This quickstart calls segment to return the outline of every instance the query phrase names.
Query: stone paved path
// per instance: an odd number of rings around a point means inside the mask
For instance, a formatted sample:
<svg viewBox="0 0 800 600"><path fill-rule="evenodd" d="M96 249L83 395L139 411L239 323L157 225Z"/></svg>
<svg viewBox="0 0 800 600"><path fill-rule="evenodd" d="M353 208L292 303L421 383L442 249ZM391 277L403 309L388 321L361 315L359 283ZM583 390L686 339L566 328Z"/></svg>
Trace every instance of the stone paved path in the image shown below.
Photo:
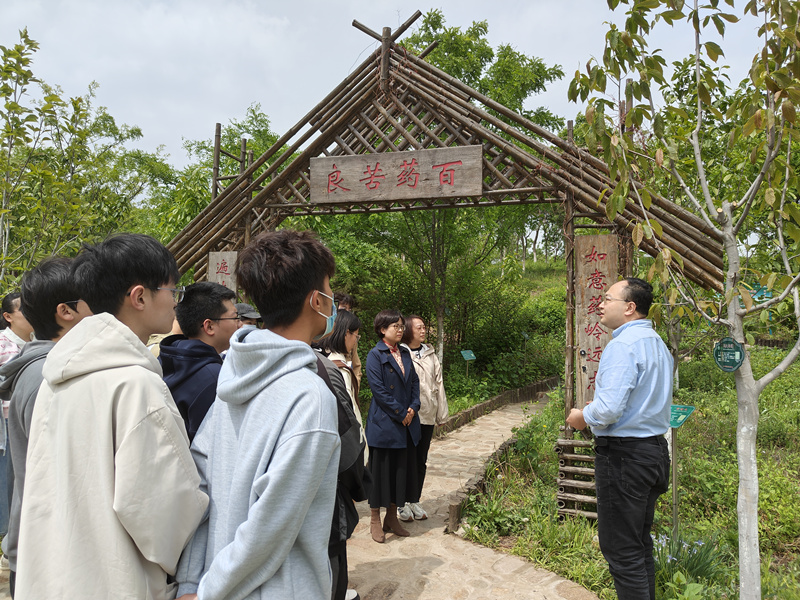
<svg viewBox="0 0 800 600"><path fill-rule="evenodd" d="M449 496L460 489L466 482L481 471L486 460L511 434L511 429L524 421L522 405L509 405L490 413L432 443L422 503L429 515L429 519L406 524L412 537L400 538L389 533L384 544L374 543L369 534L369 509L365 502L359 505L360 521L348 546L351 587L355 587L364 600L597 600L597 596L578 585L516 557L489 549L444 532L449 510ZM7 573L0 573L0 600L9 599Z"/></svg>
<svg viewBox="0 0 800 600"><path fill-rule="evenodd" d="M486 460L511 434L511 429L524 421L523 405L507 405L433 442L429 454L427 475L421 504L429 514L429 519L405 524L412 536L404 539L387 532L385 544L372 541L369 530L369 509L365 502L359 505L360 521L348 545L348 557L351 588L355 586L363 600L504 600L519 599L542 600L597 600L597 596L576 584L535 566L520 558L489 549L444 532L449 510L449 496L482 470Z"/></svg>

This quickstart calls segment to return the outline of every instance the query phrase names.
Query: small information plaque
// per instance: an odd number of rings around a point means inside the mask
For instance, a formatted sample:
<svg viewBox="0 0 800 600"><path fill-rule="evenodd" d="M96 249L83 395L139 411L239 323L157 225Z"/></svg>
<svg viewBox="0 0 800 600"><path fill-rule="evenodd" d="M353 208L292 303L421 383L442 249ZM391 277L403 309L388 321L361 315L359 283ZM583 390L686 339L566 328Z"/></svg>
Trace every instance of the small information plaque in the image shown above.
<svg viewBox="0 0 800 600"><path fill-rule="evenodd" d="M462 356L465 361L472 361L476 360L476 356L472 350L462 350L461 353Z"/></svg>
<svg viewBox="0 0 800 600"><path fill-rule="evenodd" d="M696 408L694 406L682 405L672 405L670 415L670 428L676 429L680 427L693 412Z"/></svg>
<svg viewBox="0 0 800 600"><path fill-rule="evenodd" d="M744 346L731 337L725 337L716 343L713 351L713 355L715 362L720 369L726 372L734 372L742 365L744 358Z"/></svg>

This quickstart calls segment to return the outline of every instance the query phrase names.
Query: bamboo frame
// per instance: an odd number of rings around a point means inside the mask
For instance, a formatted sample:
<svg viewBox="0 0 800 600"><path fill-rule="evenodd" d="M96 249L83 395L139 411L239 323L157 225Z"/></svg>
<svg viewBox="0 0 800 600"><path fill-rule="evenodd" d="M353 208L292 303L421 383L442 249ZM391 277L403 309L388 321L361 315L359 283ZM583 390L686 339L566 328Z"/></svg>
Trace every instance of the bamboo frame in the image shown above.
<svg viewBox="0 0 800 600"><path fill-rule="evenodd" d="M476 206L497 206L562 201L571 193L574 216L588 216L604 227L610 226L599 198L616 184L610 179L608 167L598 158L506 108L395 44L398 37L420 16L416 14L392 34L384 30L381 35L354 21L354 25L383 43L369 57L257 160L241 161L240 175L222 189L218 170L212 184L213 201L168 245L183 272L195 265L197 278L204 275L204 258L210 250L236 249L257 232L273 228L291 214L362 214ZM482 196L446 201L425 198L413 203L399 202L333 206L311 202L309 179L310 158L396 151L477 143L484 145L484 188ZM706 288L722 290L724 264L719 234L695 215L656 195L648 210L638 203L633 189L625 207L612 222L619 233L630 235L637 223L646 219L660 223L664 233L659 240L643 240L639 248L654 257L665 247L682 257L684 275ZM216 157L228 153L215 148Z"/></svg>

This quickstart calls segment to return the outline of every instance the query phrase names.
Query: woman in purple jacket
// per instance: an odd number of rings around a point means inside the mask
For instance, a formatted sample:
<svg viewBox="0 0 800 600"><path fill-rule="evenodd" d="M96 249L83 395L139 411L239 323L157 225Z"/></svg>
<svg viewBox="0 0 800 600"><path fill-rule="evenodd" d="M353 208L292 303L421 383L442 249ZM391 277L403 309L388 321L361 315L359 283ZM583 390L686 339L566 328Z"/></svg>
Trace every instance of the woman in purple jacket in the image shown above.
<svg viewBox="0 0 800 600"><path fill-rule="evenodd" d="M417 489L416 446L419 442L421 433L418 411L420 407L419 382L409 351L399 346L404 330L404 319L398 310L383 310L375 316L374 329L380 340L368 355L366 363L366 375L373 395L367 418L366 434L370 457L368 466L373 480L373 486L369 498L371 513L370 531L373 539L379 543L384 543L384 531L390 531L399 536L408 536L409 532L403 528L398 519L397 506L403 506L410 493ZM380 519L381 506L387 509L383 525Z"/></svg>

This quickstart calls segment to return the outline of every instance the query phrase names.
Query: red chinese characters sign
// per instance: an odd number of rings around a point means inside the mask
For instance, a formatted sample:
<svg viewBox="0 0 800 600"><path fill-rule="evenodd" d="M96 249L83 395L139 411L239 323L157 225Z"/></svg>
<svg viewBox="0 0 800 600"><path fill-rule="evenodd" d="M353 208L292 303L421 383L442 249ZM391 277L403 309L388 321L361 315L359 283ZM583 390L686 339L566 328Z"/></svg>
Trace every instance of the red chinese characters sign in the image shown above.
<svg viewBox="0 0 800 600"><path fill-rule="evenodd" d="M390 152L349 156L311 158L311 202L321 203L396 200L478 196L482 193L482 146L467 146L417 151Z"/></svg>
<svg viewBox="0 0 800 600"><path fill-rule="evenodd" d="M599 307L607 288L618 280L617 271L618 262L617 235L589 235L575 237L575 276L576 310L575 318L576 328L576 406L581 408L593 399L595 380L603 348L611 338L611 330L600 323L601 317Z"/></svg>
<svg viewBox="0 0 800 600"><path fill-rule="evenodd" d="M208 262L208 281L219 283L236 292L237 286L234 270L238 253L234 251L228 252L210 252Z"/></svg>

